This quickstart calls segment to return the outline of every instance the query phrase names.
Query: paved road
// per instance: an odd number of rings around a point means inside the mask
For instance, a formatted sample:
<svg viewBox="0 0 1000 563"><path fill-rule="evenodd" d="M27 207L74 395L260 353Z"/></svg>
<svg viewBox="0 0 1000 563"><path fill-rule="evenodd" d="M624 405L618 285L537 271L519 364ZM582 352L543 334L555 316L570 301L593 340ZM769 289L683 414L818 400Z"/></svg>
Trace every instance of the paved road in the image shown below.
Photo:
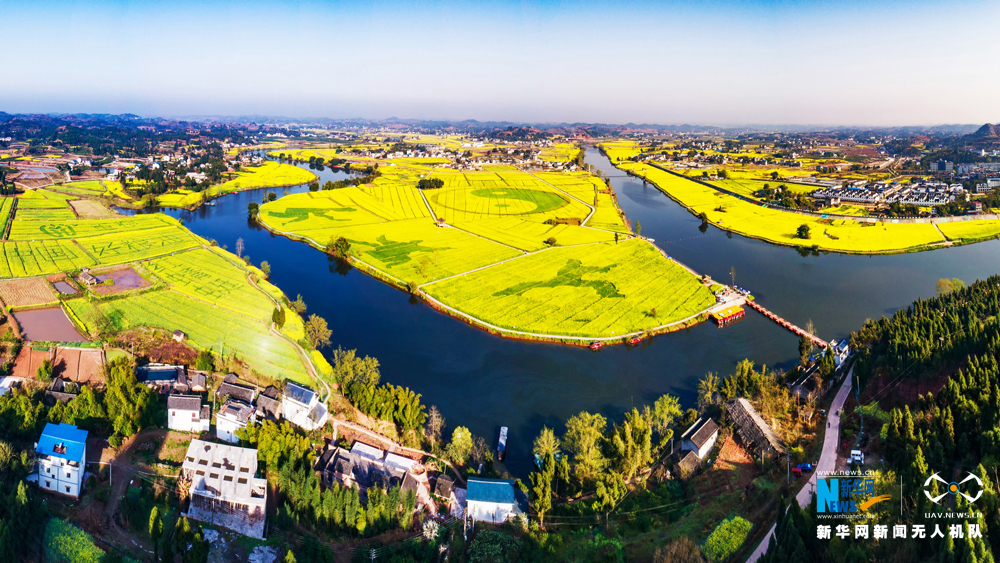
<svg viewBox="0 0 1000 563"><path fill-rule="evenodd" d="M843 406L852 388L853 365L844 380L831 405L827 419L829 426L826 431L820 458L809 479L796 496L799 506L804 508L810 504L815 488L817 474L821 472L830 472L834 470L836 465L838 440L841 418L839 412ZM755 563L766 552L777 525L773 523L765 537L749 557L746 563Z"/></svg>

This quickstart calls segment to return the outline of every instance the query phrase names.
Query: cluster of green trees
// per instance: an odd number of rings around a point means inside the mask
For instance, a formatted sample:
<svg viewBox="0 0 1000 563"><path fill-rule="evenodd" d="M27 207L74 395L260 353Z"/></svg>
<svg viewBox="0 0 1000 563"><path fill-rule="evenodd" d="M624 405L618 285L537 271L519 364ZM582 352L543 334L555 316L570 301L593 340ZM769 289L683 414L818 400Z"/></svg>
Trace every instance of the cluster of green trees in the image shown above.
<svg viewBox="0 0 1000 563"><path fill-rule="evenodd" d="M109 442L115 448L131 435L163 418L164 408L156 394L146 386L137 382L132 364L127 358L116 358L105 367L106 388L105 392L97 392L85 386L80 389L80 393L66 404L58 402L50 408L45 406L42 400L44 392L40 390L28 391L19 389L0 397L0 424L11 437L24 440L37 438L46 422L74 424L91 432L110 435Z"/></svg>
<svg viewBox="0 0 1000 563"><path fill-rule="evenodd" d="M443 187L444 183L442 179L438 178L425 178L418 181L417 188L422 190L433 189L438 189Z"/></svg>
<svg viewBox="0 0 1000 563"><path fill-rule="evenodd" d="M312 526L317 532L365 536L375 535L396 528L408 529L412 526L415 498L412 492L403 493L397 486L387 490L371 488L362 496L358 489L336 485L324 488L313 468L316 458L309 439L296 431L292 426L265 421L262 425L253 425L237 432L239 438L257 447L259 460L266 464L267 479L277 487L281 494L277 523L288 530L297 525Z"/></svg>
<svg viewBox="0 0 1000 563"><path fill-rule="evenodd" d="M367 167L363 171L363 175L352 178L335 181L328 181L323 184L322 189L327 190L339 189L348 187L364 185L372 182L381 175L376 165Z"/></svg>
<svg viewBox="0 0 1000 563"><path fill-rule="evenodd" d="M679 400L671 395L662 395L651 407L635 408L627 413L622 423L610 426L604 415L582 412L567 420L565 432L560 440L552 429L544 427L534 442L533 449L539 469L530 476L530 499L535 510L543 522L545 512L552 508L553 494L568 495L593 487L595 492L592 508L599 512L611 510L627 493L626 483L647 467L665 450L673 436L673 424L683 416ZM693 410L684 420L698 416Z"/></svg>
<svg viewBox="0 0 1000 563"><path fill-rule="evenodd" d="M816 539L816 525L830 522L814 520L793 501L778 523L776 539L761 563L790 563L861 562L886 560L957 563L992 563L1000 542L1000 498L997 494L997 471L1000 464L1000 332L1000 277L994 276L966 287L953 287L934 298L919 301L887 318L868 322L850 337L858 358L854 368L871 400L902 404L890 411L880 448L886 466L878 470L877 484L883 480L896 498L899 483L906 485L894 503L903 505L901 519L893 509L888 524L926 525L928 538L891 541ZM933 504L923 493L922 483L934 472L949 481L960 481L971 471L983 481L983 494L972 506L960 495L951 496L943 505ZM899 397L899 386L953 372L936 394ZM946 523L978 523L983 537L951 538ZM926 518L926 513L941 511L965 512L971 509L984 515L948 522ZM942 527L946 537L930 538L935 523ZM930 496L943 493L942 485L931 480ZM878 427L875 419L865 422L865 428Z"/></svg>
<svg viewBox="0 0 1000 563"><path fill-rule="evenodd" d="M368 416L394 423L403 434L422 427L427 419L425 407L421 403L421 396L407 388L386 383L380 386L380 374L378 360L369 356L358 357L355 350L345 350L338 348L333 355L333 377L338 381L345 396L353 405Z"/></svg>

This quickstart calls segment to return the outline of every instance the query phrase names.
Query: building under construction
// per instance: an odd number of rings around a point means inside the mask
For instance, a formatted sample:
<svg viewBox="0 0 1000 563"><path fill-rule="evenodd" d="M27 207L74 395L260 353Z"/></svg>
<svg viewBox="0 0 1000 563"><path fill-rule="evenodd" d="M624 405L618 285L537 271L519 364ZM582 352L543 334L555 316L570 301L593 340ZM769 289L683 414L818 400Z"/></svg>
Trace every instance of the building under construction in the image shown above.
<svg viewBox="0 0 1000 563"><path fill-rule="evenodd" d="M186 516L215 525L224 527L261 540L264 534L267 484L265 479L257 477L257 450L207 442L195 439L191 441L182 468L182 479L189 484L190 502Z"/></svg>
<svg viewBox="0 0 1000 563"><path fill-rule="evenodd" d="M741 397L727 403L726 408L731 422L746 448L750 449L755 456L778 457L786 454L786 449L770 427L757 412L749 401Z"/></svg>

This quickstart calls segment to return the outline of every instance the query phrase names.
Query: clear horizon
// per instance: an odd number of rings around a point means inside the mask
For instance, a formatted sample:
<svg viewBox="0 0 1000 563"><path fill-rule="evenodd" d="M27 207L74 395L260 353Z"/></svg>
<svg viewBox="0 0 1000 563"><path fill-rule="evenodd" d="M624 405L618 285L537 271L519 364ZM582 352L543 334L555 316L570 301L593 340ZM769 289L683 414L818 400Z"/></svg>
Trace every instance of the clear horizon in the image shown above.
<svg viewBox="0 0 1000 563"><path fill-rule="evenodd" d="M834 6L812 1L633 3L612 8L599 3L523 2L400 4L389 2L370 4L292 2L274 6L259 2L55 2L23 4L0 0L15 56L5 59L0 87L0 110L12 113L133 113L145 116L231 116L252 114L295 118L465 120L531 123L690 124L730 127L772 124L794 126L916 126L1000 122L995 102L1000 96L1000 43L991 40L1000 21L1000 4L986 2L840 3Z"/></svg>

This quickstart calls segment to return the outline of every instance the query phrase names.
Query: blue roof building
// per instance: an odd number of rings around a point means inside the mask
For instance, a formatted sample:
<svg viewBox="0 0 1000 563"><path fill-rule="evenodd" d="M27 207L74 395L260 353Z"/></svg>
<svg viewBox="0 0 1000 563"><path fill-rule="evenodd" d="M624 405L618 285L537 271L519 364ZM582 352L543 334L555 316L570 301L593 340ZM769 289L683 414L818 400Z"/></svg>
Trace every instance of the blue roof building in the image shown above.
<svg viewBox="0 0 1000 563"><path fill-rule="evenodd" d="M500 524L516 516L527 512L527 501L523 494L517 489L513 480L499 479L490 479L474 477L468 479L466 496L467 512L470 518L476 521Z"/></svg>
<svg viewBox="0 0 1000 563"><path fill-rule="evenodd" d="M37 471L35 476L40 487L44 489L69 496L78 497L81 491L86 461L86 443L88 432L73 425L63 423L57 424L47 423L36 445L35 451L37 455Z"/></svg>

